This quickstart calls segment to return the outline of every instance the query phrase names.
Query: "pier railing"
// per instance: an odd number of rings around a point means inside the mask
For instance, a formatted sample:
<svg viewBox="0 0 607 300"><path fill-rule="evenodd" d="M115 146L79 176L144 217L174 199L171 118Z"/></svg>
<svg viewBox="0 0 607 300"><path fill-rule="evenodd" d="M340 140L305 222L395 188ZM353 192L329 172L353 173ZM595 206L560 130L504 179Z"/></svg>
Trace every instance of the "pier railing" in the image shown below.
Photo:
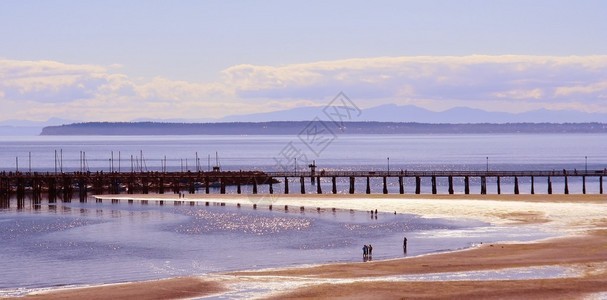
<svg viewBox="0 0 607 300"><path fill-rule="evenodd" d="M513 177L515 176L524 177L573 176L603 176L607 175L607 170L552 170L548 171L544 170L522 171L496 171L470 170L448 171L421 171L415 170L381 171L321 171L313 172L266 172L267 176L278 177L298 177L302 176L307 177L313 176L330 177L429 177L433 176L440 177Z"/></svg>

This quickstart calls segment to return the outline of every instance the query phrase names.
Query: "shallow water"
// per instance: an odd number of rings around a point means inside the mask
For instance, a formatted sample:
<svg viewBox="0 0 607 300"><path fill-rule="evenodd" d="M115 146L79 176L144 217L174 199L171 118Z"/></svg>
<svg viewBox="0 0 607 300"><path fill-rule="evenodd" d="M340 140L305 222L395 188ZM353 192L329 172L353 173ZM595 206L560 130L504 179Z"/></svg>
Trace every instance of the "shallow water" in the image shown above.
<svg viewBox="0 0 607 300"><path fill-rule="evenodd" d="M107 202L61 203L18 210L14 207L0 211L0 229L2 272L0 276L0 295L19 294L36 288L121 282L189 275L197 275L221 271L264 268L335 262L349 262L362 261L362 244L373 244L373 259L386 259L466 248L476 244L504 240L531 240L550 236L531 227L512 228L491 226L482 222L467 220L430 219L408 214L379 213L375 219L368 212L352 211L294 211L253 209L249 206L243 207L196 204L192 206L167 204L163 206L150 200L149 205ZM408 252L403 254L402 239L406 235L408 239Z"/></svg>
<svg viewBox="0 0 607 300"><path fill-rule="evenodd" d="M423 281L461 281L490 280L494 281L501 280L526 280L543 279L568 278L580 276L581 272L566 267L558 266L542 266L538 267L507 268L503 269L459 272L434 273L356 278L350 279L340 279L332 278L328 279L303 277L281 277L280 280L263 280L269 278L264 276L259 277L253 276L216 276L224 282L229 282L230 291L219 295L213 295L206 297L201 297L200 299L214 300L227 299L249 299L266 298L270 296L275 296L285 291L310 285L331 284L348 284L358 282L400 282Z"/></svg>

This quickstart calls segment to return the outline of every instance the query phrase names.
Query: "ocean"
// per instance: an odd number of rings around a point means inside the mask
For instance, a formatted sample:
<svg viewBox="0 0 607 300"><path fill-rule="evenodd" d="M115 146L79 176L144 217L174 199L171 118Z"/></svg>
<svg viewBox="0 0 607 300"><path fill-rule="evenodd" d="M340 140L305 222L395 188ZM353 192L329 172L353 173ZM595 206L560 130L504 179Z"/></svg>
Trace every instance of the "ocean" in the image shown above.
<svg viewBox="0 0 607 300"><path fill-rule="evenodd" d="M84 203L77 201L51 204L44 200L39 207L29 201L22 210L15 205L0 210L0 231L2 271L0 275L0 296L21 295L32 290L69 286L121 282L228 271L339 262L362 261L361 245L371 243L374 247L373 259L386 259L467 248L481 242L540 239L551 234L529 228L500 227L477 221L427 218L409 214L379 213L375 219L364 211L344 211L254 210L249 204L241 207L212 205L160 205L152 201L148 205L89 201ZM42 136L4 137L0 144L0 170L44 172L90 170L180 170L204 170L218 163L225 170L251 169L273 171L284 169L305 171L309 162L314 161L319 169L336 170L520 170L604 169L607 165L607 135L586 134L498 135L337 135L320 146L308 144L298 136L116 136L70 137ZM571 178L570 192L579 193L581 189L579 182ZM598 193L598 183L588 180L588 193ZM403 253L402 240L405 235L409 241L408 253ZM379 192L381 182L373 180L373 190ZM505 179L502 188L506 194L511 188ZM390 193L397 193L396 183L390 183ZM541 183L536 183L536 192L545 191ZM412 182L407 182L406 191L410 194ZM346 189L346 183L340 183L340 193ZM522 180L522 193L529 189ZM473 193L478 193L478 186L473 184ZM361 181L357 191L365 190ZM461 193L461 185L456 185L457 192Z"/></svg>

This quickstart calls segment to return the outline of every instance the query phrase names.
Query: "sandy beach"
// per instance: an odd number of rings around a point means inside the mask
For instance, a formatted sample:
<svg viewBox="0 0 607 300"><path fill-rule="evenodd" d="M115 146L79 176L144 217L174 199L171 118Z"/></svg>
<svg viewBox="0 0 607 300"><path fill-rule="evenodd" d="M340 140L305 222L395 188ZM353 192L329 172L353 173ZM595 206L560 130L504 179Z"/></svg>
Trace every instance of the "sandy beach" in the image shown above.
<svg viewBox="0 0 607 300"><path fill-rule="evenodd" d="M157 281L40 292L27 297L39 299L124 299L128 298L149 299L169 299L202 297L209 294L224 293L226 297L253 297L282 299L317 298L357 299L444 298L551 298L565 299L593 297L600 298L607 297L607 196L603 195L337 195L238 196L234 195L186 195L186 199L179 199L177 195L105 195L103 199L222 202L230 205L291 206L314 210L344 209L367 210L376 209L383 212L411 213L429 217L470 218L506 226L532 225L556 234L560 237L531 242L486 243L466 250L381 261L331 264L303 267L215 274L204 278L188 277ZM254 294L246 294L253 286L259 291Z"/></svg>

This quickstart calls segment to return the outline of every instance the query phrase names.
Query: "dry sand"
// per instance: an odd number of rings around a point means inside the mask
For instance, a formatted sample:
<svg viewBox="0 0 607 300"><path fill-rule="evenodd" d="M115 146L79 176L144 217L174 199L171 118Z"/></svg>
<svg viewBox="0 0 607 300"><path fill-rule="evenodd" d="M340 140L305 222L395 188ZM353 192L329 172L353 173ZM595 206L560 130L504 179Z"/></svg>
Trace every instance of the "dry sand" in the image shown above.
<svg viewBox="0 0 607 300"><path fill-rule="evenodd" d="M259 296L281 299L288 298L386 299L415 298L547 298L570 299L591 296L607 297L607 195L403 195L336 195L245 196L227 195L187 195L185 200L173 195L117 195L104 197L108 199L153 199L221 202L246 205L303 206L307 209L330 208L405 212L435 217L473 218L497 224L516 226L523 224L534 224L550 231L561 233L563 237L528 243L507 243L484 245L468 250L400 259L362 263L332 264L301 268L238 272L211 276L204 281L193 278L179 278L162 281L127 284L95 287L82 289L57 291L31 296L42 299L65 299L69 297L88 299L95 295L99 299L131 298L150 299L186 298L219 292L224 288L237 289L244 284L262 289L267 288L268 293ZM437 280L407 281L398 278L405 274L428 274L456 272L464 275L481 270L500 270L510 268L525 268L534 266L557 266L574 271L573 275L552 277L544 279L496 280L491 278L478 280Z"/></svg>

